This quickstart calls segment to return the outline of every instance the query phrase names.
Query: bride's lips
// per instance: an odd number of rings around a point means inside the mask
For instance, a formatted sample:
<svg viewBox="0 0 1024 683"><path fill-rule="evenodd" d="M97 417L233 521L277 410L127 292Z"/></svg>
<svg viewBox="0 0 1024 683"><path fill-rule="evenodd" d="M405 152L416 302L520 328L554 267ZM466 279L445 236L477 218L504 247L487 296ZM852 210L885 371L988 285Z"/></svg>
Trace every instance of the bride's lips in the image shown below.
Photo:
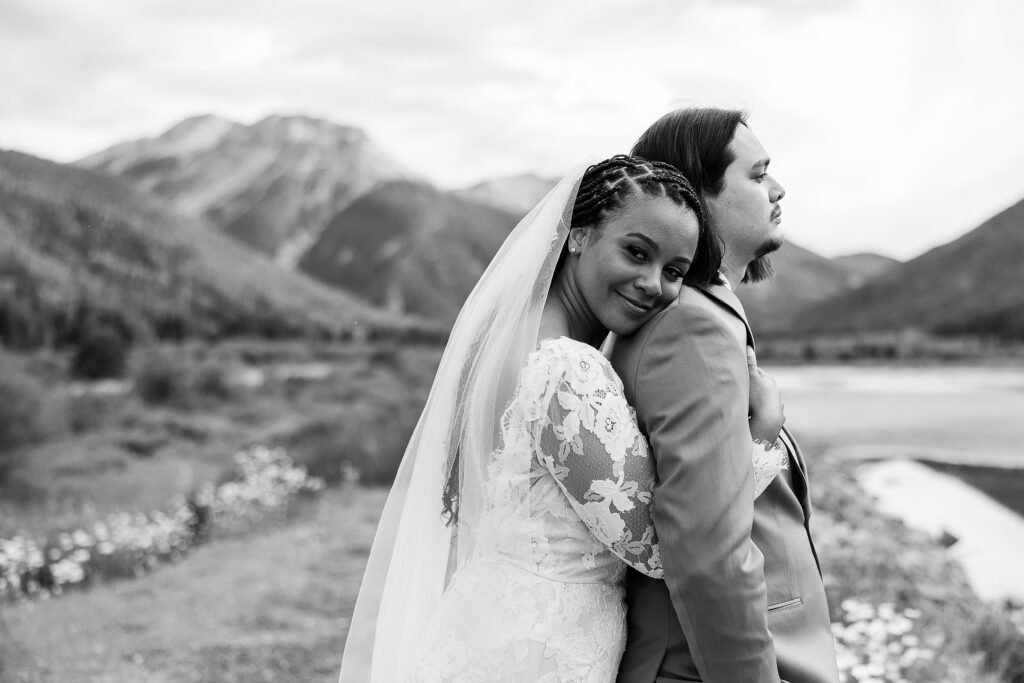
<svg viewBox="0 0 1024 683"><path fill-rule="evenodd" d="M616 292L626 303L629 308L638 314L645 315L653 309L653 304L645 304L628 297L620 292Z"/></svg>

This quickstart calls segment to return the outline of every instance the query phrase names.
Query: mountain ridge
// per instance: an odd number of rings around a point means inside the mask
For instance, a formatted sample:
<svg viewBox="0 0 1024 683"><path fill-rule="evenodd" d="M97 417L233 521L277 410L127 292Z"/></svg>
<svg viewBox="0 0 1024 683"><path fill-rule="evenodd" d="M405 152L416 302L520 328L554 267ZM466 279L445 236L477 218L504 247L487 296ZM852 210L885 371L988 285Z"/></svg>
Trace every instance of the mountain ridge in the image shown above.
<svg viewBox="0 0 1024 683"><path fill-rule="evenodd" d="M246 334L347 336L353 327L402 329L412 322L374 308L348 294L328 288L282 269L193 219L175 214L153 197L120 180L82 168L63 165L18 152L0 150L0 305L4 310L5 342L24 346L51 345L66 341L82 315L102 318L126 337L213 337Z"/></svg>
<svg viewBox="0 0 1024 683"><path fill-rule="evenodd" d="M359 198L332 219L317 242L298 264L300 270L324 282L350 291L391 312L416 315L449 323L453 322L464 300L504 240L519 220L518 216L501 209L461 199L425 184L408 181L395 181L381 185Z"/></svg>
<svg viewBox="0 0 1024 683"><path fill-rule="evenodd" d="M121 143L76 161L75 165L122 178L142 190L158 196L180 213L205 219L235 239L271 257L285 268L293 268L307 247L315 241L328 221L355 199L383 181L415 177L374 144L363 130L305 116L268 116L248 126L209 114L188 118L158 136Z"/></svg>
<svg viewBox="0 0 1024 683"><path fill-rule="evenodd" d="M875 280L804 312L798 331L815 333L845 333L864 330L887 331L915 328L938 334L969 334L1020 339L1024 338L1024 269L1020 265L1024 258L1024 203L1024 198L958 238L886 271Z"/></svg>

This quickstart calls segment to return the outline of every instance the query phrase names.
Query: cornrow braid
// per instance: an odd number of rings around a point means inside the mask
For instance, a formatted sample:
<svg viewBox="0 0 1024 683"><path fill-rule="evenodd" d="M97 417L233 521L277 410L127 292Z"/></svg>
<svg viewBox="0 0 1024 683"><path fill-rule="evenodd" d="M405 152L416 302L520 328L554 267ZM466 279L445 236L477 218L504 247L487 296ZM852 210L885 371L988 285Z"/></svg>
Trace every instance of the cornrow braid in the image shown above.
<svg viewBox="0 0 1024 683"><path fill-rule="evenodd" d="M711 234L703 202L686 177L672 165L648 160L637 156L617 155L589 167L582 178L573 209L571 227L600 228L602 222L608 215L621 210L628 198L640 194L667 198L681 206L685 205L695 213L698 220L698 245L694 259L684 280L687 284L706 285L716 281L721 259L721 247L716 237Z"/></svg>

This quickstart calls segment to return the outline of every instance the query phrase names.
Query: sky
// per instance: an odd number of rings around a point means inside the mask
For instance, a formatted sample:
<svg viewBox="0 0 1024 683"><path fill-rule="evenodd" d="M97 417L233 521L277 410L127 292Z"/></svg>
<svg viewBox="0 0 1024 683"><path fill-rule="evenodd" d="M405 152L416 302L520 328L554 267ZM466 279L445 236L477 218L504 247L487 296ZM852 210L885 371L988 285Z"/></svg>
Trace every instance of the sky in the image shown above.
<svg viewBox="0 0 1024 683"><path fill-rule="evenodd" d="M1024 4L1015 0L440 0L248 0L245 4L211 0L0 0L0 146L67 163L125 140L155 136L188 116L211 113L249 124L274 113L308 115L359 128L401 164L445 190L522 172L556 178L581 159L625 152L648 125L671 109L695 104L748 109L751 127L772 156L772 173L785 187L783 228L792 241L828 257L870 250L905 260L957 237L1024 197Z"/></svg>

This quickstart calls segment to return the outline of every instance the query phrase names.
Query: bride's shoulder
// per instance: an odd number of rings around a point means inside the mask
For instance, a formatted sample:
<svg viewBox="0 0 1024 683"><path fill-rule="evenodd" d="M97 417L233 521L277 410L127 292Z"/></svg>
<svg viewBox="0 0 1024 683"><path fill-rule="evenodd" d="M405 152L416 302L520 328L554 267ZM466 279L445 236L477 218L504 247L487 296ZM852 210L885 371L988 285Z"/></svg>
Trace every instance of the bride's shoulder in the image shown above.
<svg viewBox="0 0 1024 683"><path fill-rule="evenodd" d="M607 360L600 350L586 343L564 336L546 338L540 340L531 358L535 357L541 359L560 358L568 360L575 360L582 359L596 362L602 365L607 364Z"/></svg>
<svg viewBox="0 0 1024 683"><path fill-rule="evenodd" d="M535 373L545 375L550 379L565 379L570 378L580 381L594 381L603 376L615 376L608 359L596 348L583 342L562 336L541 339L526 366Z"/></svg>

